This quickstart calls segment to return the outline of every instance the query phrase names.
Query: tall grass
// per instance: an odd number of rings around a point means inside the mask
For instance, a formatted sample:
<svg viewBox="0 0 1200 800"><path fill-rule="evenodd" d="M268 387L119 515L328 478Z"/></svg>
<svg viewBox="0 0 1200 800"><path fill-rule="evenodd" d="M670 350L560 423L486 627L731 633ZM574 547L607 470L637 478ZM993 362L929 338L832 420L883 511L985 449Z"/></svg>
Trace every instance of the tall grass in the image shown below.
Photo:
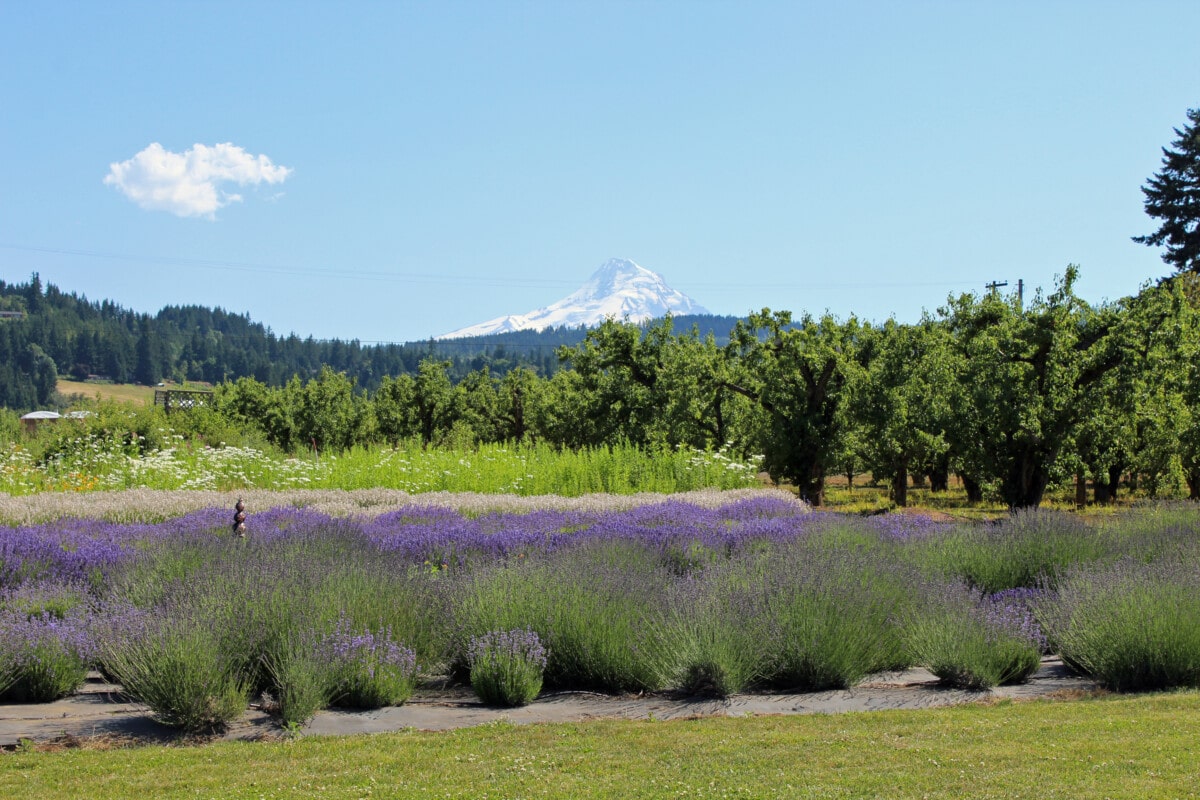
<svg viewBox="0 0 1200 800"><path fill-rule="evenodd" d="M207 447L165 430L156 446L145 449L131 445L126 434L83 433L58 442L55 450L39 455L14 443L0 450L0 494L23 495L45 492L81 492L143 488L229 491L243 489L334 489L389 488L414 493L461 491L523 495L553 494L574 497L590 493L679 492L709 487L734 488L756 485L757 463L733 460L724 451L646 450L630 445L601 446L572 451L541 444L486 444L470 448L425 448L413 441L395 447L357 447L339 455L293 458L246 446Z"/></svg>

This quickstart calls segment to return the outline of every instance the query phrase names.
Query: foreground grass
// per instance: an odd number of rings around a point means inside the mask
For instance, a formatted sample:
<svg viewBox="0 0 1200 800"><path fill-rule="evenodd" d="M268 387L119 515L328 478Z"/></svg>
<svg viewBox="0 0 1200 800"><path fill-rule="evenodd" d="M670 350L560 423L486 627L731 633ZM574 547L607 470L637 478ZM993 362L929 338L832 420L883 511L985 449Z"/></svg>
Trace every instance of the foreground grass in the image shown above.
<svg viewBox="0 0 1200 800"><path fill-rule="evenodd" d="M611 797L1060 798L1179 798L1200 796L1200 744L1195 735L1200 693L1184 692L1143 696L980 705L942 709L836 715L693 720L676 722L603 722L526 726L495 725L444 733L400 733L339 738L314 737L275 743L224 743L195 747L156 747L103 751L19 752L0 756L0 796L31 798L194 798Z"/></svg>

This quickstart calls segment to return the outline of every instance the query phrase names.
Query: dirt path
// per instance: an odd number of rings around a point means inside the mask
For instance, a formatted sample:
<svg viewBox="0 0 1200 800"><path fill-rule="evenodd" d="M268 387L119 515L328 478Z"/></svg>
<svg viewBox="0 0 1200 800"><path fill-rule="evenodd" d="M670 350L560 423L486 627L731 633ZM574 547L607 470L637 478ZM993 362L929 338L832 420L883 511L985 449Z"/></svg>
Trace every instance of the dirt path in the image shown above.
<svg viewBox="0 0 1200 800"><path fill-rule="evenodd" d="M1095 683L1070 673L1057 659L1046 659L1029 683L977 692L940 688L934 676L922 669L876 675L853 689L799 694L743 694L720 700L682 699L667 695L607 695L585 692L551 692L523 708L501 709L483 706L467 688L421 689L403 706L368 711L330 710L319 712L302 730L309 735L346 735L412 729L438 731L504 721L515 724L613 719L644 719L667 720L699 717L831 713L930 708L998 698L1035 698L1070 692L1095 691ZM15 747L21 739L43 742L66 738L114 737L140 744L185 740L177 731L158 724L145 706L125 701L118 688L94 675L78 694L53 703L32 705L0 704L0 747ZM217 738L249 740L277 738L282 732L276 719L254 706Z"/></svg>

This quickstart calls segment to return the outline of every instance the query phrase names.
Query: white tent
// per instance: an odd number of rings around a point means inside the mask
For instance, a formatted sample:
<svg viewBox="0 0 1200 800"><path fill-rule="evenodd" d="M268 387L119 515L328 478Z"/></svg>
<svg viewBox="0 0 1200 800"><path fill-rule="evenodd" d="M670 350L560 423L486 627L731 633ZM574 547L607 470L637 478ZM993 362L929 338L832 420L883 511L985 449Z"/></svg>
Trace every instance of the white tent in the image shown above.
<svg viewBox="0 0 1200 800"><path fill-rule="evenodd" d="M27 421L53 420L61 418L59 413L52 411L34 411L22 416L20 420Z"/></svg>
<svg viewBox="0 0 1200 800"><path fill-rule="evenodd" d="M26 427L27 431L32 432L38 424L47 421L56 421L61 417L57 412L51 411L34 411L22 416L21 419Z"/></svg>

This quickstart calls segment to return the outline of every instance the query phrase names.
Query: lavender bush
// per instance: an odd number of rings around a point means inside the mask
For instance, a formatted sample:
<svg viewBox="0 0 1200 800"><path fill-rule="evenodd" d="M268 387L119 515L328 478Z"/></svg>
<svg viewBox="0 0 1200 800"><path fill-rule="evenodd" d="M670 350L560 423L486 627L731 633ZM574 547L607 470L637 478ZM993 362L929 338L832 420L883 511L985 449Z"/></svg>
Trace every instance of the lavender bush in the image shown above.
<svg viewBox="0 0 1200 800"><path fill-rule="evenodd" d="M671 589L665 619L656 626L664 643L659 650L666 662L661 667L666 686L685 695L722 698L743 691L763 677L762 621L745 590L730 578L731 569L718 567L708 570L706 574L679 581Z"/></svg>
<svg viewBox="0 0 1200 800"><path fill-rule="evenodd" d="M912 576L881 547L859 551L827 546L819 543L780 548L765 564L757 602L763 641L764 679L772 685L803 691L850 687L872 672L906 665L898 614L909 605Z"/></svg>
<svg viewBox="0 0 1200 800"><path fill-rule="evenodd" d="M982 690L998 685L1025 682L1038 667L1046 641L1029 608L1030 590L1008 591L992 595L982 595L961 584L927 589L925 606L914 614L905 627L906 638L915 662L926 667L946 685L973 690Z"/></svg>
<svg viewBox="0 0 1200 800"><path fill-rule="evenodd" d="M1056 594L1039 601L1034 608L1064 660L1082 670L1113 691L1131 691L1200 686L1200 570L1194 557L1182 556L1149 563L1127 558L1111 566L1080 566L1069 572L1060 583Z"/></svg>
<svg viewBox="0 0 1200 800"><path fill-rule="evenodd" d="M1059 576L1074 564L1093 562L1111 555L1115 550L1111 539L1076 516L1063 512L1031 510L1018 512L998 524L961 526L948 535L928 542L924 550L926 557L948 576L960 578L983 593L994 593L1009 589L1055 584Z"/></svg>
<svg viewBox="0 0 1200 800"><path fill-rule="evenodd" d="M39 703L53 701L74 692L85 679L93 653L92 639L89 634L86 617L74 611L63 616L46 611L30 614L10 610L0 613L0 700L21 703Z"/></svg>
<svg viewBox="0 0 1200 800"><path fill-rule="evenodd" d="M552 556L501 566L467 578L455 592L456 641L451 658L465 674L466 648L471 638L494 630L533 629L549 649L545 680L552 686L620 692L661 689L661 641L652 624L660 615L664 589L671 581L670 573L656 565L652 551L630 542L592 541L557 552Z"/></svg>
<svg viewBox="0 0 1200 800"><path fill-rule="evenodd" d="M471 685L479 699L488 704L513 707L527 704L536 698L542 687L543 675L547 662L547 653L536 633L530 629L505 631L493 631L471 639L467 654Z"/></svg>
<svg viewBox="0 0 1200 800"><path fill-rule="evenodd" d="M280 637L274 646L263 657L263 664L270 679L270 691L275 703L275 710L285 726L304 724L318 712L330 705L334 684L328 664L321 660L315 636L310 633Z"/></svg>
<svg viewBox="0 0 1200 800"><path fill-rule="evenodd" d="M333 704L357 708L376 708L402 704L411 697L417 677L415 652L392 640L390 631L386 629L377 633L366 630L355 630L349 620L342 616L333 632L326 636L318 646L318 661L324 665L330 680L329 696Z"/></svg>
<svg viewBox="0 0 1200 800"><path fill-rule="evenodd" d="M16 587L0 593L0 611L6 611L30 617L46 614L57 619L63 619L71 615L86 613L91 597L88 586L76 582L52 580L26 582Z"/></svg>
<svg viewBox="0 0 1200 800"><path fill-rule="evenodd" d="M246 693L269 689L286 721L301 721L335 698L352 703L353 682L383 676L402 687L363 689L364 703L395 702L421 669L469 678L471 640L498 631L531 630L546 649L545 685L615 691L662 689L719 696L761 686L813 689L850 686L871 671L906 666L921 640L923 659L965 686L1014 679L1031 661L1023 601L982 591L1040 579L1062 591L1035 604L1065 658L1117 686L1188 685L1186 667L1196 585L1195 509L1149 510L1095 529L1061 515L1023 515L997 526L952 527L900 516L863 519L816 512L776 494L698 495L681 498L531 499L498 501L433 496L395 508L396 494L358 494L340 499L321 494L320 507L253 508L246 540L229 536L229 507L196 510L155 523L71 519L0 529L0 615L13 612L13 625L58 624L87 609L101 646L94 664L130 685L165 720L194 728L211 727L240 712ZM920 602L924 587L956 582L969 578L972 588L958 587L960 605ZM11 681L19 635L0 643ZM1138 553L1118 570L1110 566L1119 553Z"/></svg>
<svg viewBox="0 0 1200 800"><path fill-rule="evenodd" d="M240 716L247 707L252 681L242 672L239 661L221 650L219 637L205 619L199 617L154 615L133 611L119 623L108 627L100 644L105 665L127 694L148 706L163 724L194 732L218 729Z"/></svg>

